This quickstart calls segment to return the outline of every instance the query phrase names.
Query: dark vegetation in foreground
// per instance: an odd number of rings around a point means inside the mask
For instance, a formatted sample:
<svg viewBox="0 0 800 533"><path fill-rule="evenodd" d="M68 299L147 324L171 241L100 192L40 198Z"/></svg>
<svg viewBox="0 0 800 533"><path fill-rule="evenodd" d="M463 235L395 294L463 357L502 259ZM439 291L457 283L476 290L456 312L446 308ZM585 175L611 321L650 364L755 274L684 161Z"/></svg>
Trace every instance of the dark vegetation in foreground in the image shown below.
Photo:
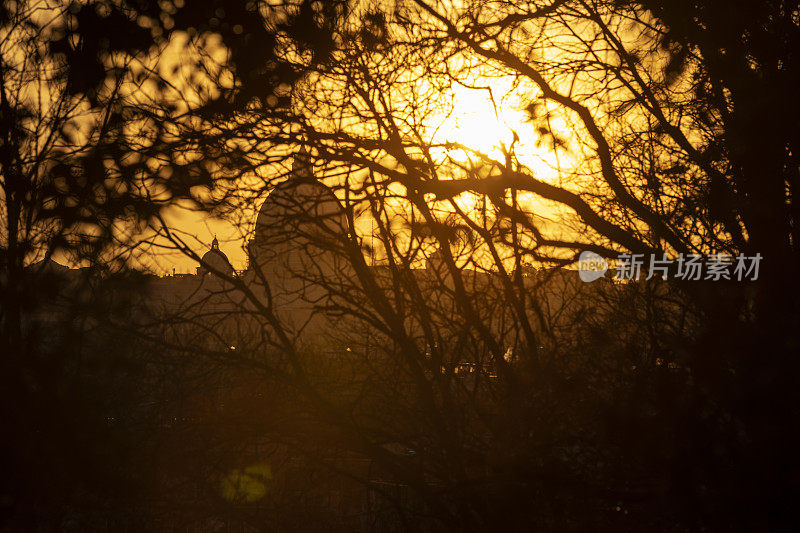
<svg viewBox="0 0 800 533"><path fill-rule="evenodd" d="M555 0L544 2L397 2L392 8L339 1L291 3L94 0L42 9L38 2L20 0L0 4L0 414L4 432L0 444L0 527L13 531L53 530L512 530L795 531L800 467L798 351L800 257L798 64L800 9L795 1ZM226 306L208 312L197 306L152 315L160 281L127 269L144 239L200 259L163 216L175 204L222 217L253 211L291 173L289 161L302 148L342 203L343 232L332 232L321 217L300 221L308 252L333 254L335 271L325 273L313 254L300 270L315 306L340 326L340 335L309 346L294 343L265 295L270 279L251 267L253 284L219 271L208 275ZM468 147L436 145L424 121L448 113L452 85L474 86L477 77L512 79L524 101L539 147L577 163L546 182L518 156L519 134L496 157ZM765 261L755 284L651 282L581 286L559 271L585 249L601 254L760 253ZM564 212L563 234L523 197ZM87 268L65 272L50 261L61 256ZM178 54L163 53L171 38L186 37ZM366 220L375 232L368 240L354 230ZM455 200L473 195L478 216ZM468 154L470 163L442 152L457 148ZM493 266L474 276L487 256ZM180 68L159 70L177 57ZM435 255L435 268L420 268Z"/></svg>

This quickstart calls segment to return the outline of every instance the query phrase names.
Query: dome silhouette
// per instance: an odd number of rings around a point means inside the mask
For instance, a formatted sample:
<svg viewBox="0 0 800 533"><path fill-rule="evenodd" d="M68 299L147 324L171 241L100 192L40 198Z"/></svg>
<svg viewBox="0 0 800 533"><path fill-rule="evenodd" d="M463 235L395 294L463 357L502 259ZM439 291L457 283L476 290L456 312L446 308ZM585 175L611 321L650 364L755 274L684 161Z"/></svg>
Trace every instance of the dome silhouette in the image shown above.
<svg viewBox="0 0 800 533"><path fill-rule="evenodd" d="M202 256L201 260L202 262L200 267L198 267L198 274L206 274L210 272L220 272L226 275L231 275L234 271L227 257L219 248L219 243L215 235L211 244L211 248Z"/></svg>
<svg viewBox="0 0 800 533"><path fill-rule="evenodd" d="M285 262L296 263L297 255L308 250L308 245L319 241L328 232L342 232L347 227L343 209L338 199L331 189L315 177L308 153L303 150L294 157L291 175L273 189L261 207L256 222L254 238L250 245L250 256L252 261L260 265L279 259Z"/></svg>

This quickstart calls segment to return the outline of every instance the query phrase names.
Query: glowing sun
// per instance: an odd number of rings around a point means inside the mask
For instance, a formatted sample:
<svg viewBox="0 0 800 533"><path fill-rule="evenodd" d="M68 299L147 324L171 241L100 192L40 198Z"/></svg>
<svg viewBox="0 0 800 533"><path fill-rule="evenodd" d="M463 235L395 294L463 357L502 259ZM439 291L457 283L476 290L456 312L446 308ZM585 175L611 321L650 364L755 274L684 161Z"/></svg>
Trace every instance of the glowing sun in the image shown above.
<svg viewBox="0 0 800 533"><path fill-rule="evenodd" d="M524 108L525 104L511 87L502 80L492 80L491 85L469 87L457 84L453 85L449 112L439 117L434 138L435 143L458 143L468 150L453 149L446 152L448 157L463 161L478 156L470 151L476 151L497 160L504 161L504 151L512 147L519 161L534 172L540 179L553 180L557 174L557 167L564 162L542 141L541 136Z"/></svg>

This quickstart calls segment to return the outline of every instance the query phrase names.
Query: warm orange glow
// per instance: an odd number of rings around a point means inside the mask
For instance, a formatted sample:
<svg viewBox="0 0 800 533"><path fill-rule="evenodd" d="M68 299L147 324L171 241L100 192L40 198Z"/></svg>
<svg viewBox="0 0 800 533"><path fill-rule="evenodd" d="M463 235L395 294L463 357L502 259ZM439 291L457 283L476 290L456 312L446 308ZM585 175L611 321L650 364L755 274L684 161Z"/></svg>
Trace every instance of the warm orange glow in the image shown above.
<svg viewBox="0 0 800 533"><path fill-rule="evenodd" d="M437 143L451 142L460 144L471 150L477 151L496 160L505 161L504 151L513 150L521 164L540 179L555 181L558 174L558 168L568 162L563 154L556 154L549 142L540 135L525 109L526 103L513 87L511 79L497 78L479 79L471 87L455 84L451 88L452 100L449 112L438 116L433 122L436 130L433 141ZM448 156L456 160L467 160L471 155L464 151L455 149L447 152ZM549 124L556 132L564 126L560 124Z"/></svg>

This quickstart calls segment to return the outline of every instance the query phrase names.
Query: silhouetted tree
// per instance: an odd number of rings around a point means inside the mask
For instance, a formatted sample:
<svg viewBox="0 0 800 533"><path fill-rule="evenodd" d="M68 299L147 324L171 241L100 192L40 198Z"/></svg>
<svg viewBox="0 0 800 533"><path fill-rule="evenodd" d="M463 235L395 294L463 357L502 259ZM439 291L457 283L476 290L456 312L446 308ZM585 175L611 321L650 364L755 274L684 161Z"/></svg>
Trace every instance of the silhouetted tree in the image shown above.
<svg viewBox="0 0 800 533"><path fill-rule="evenodd" d="M98 2L20 1L0 4L0 309L0 366L4 431L2 450L2 527L14 530L49 529L115 529L118 522L135 520L123 510L133 505L143 476L136 443L146 435L132 420L145 414L130 412L142 403L137 382L146 375L146 364L132 356L145 346L126 341L127 333L101 329L98 317L117 315L105 292L114 282L100 283L102 277L125 268L130 249L155 215L184 194L180 185L151 175L146 160L138 155L148 143L149 128L140 104L146 84L158 77L149 70L157 62L163 29L159 21L160 6L149 2ZM119 301L131 290L122 284L115 289ZM86 268L69 270L58 262Z"/></svg>
<svg viewBox="0 0 800 533"><path fill-rule="evenodd" d="M154 127L145 155L149 170L205 210L242 221L253 219L263 199L283 197L284 208L264 219L273 233L243 221L242 234L252 236L247 274L212 271L204 294L150 325L149 339L168 344L176 353L197 354L285 386L284 408L302 422L278 432L233 433L225 451L263 434L363 483L394 508L385 514L396 528L508 529L776 529L789 524L797 477L796 244L796 115L798 5L788 2L742 3L555 0L548 2L426 2L417 0L392 5L305 1L275 4L206 2L169 10L170 26L188 36L174 69L137 108ZM660 281L583 286L561 268L586 249L601 254L762 254L761 278L753 284ZM453 108L454 87L484 88L502 105L496 86L509 85L530 119L489 152L438 134L437 127ZM282 308L288 302L311 313L322 336L312 347ZM159 241L200 259L163 218ZM532 144L550 156L552 176L546 176L525 154ZM369 470L336 458L339 450L369 461ZM343 207L334 217L319 212L333 194ZM258 262L267 246L274 246L274 262ZM270 419L261 411L237 427Z"/></svg>
<svg viewBox="0 0 800 533"><path fill-rule="evenodd" d="M663 314L630 299L651 340L629 346L630 352L660 366L649 389L633 383L609 412L628 419L627 445L648 428L661 427L669 445L638 448L619 456L639 460L639 467L606 480L619 491L619 500L662 501L677 523L746 528L782 524L790 509L783 504L797 473L792 451L796 442L794 331L797 321L793 190L798 167L794 159L797 5L783 2L731 4L587 1L430 3L419 1L398 3L391 9L361 4L326 32L326 63L287 44L277 52L295 75L285 79L294 92L291 114L241 104L264 99L256 85L219 86L212 117L204 107L181 125L203 137L208 155L235 146L246 165L236 166L253 179L227 189L228 208L257 205L253 198L270 190L286 173L275 169L301 138L319 165L351 215L349 239L337 250L354 268L352 294L366 295L357 307L342 304L343 286L316 276L342 314L363 319L381 331L422 377L427 360L441 362L464 349L455 344L437 356L435 335L410 336L405 314L417 315L421 333L432 323L431 302L409 280L415 262L437 248L451 307L435 316L463 333L503 375L505 349L513 343L519 358L538 368L543 335L541 306L520 281L526 264L567 263L585 248L609 256L621 251L640 253L760 253L765 258L761 276L750 292L735 283L672 285L670 296L649 294L687 320L688 329L663 329ZM493 79L507 79L521 99L540 142L563 160L550 180L526 164L518 131L499 156L435 136L435 120L447 113L453 84L490 86ZM466 261L496 277L516 334L496 336L487 304L469 290L446 219L451 217L476 241ZM424 434L443 436L434 448L444 454L455 431L443 414ZM641 390L656 416L624 411ZM391 271L385 285L372 281L371 261ZM321 5L302 2L291 14L310 17ZM465 210L458 201L471 195L488 208ZM644 487L653 471L662 474L651 490L638 493L630 487ZM383 244L361 256L359 238ZM671 520L650 507L647 515L662 526ZM432 418L440 411L431 402L418 412ZM356 219L365 211L370 230L357 229ZM560 225L547 222L547 212L558 213ZM362 301L374 302L367 320ZM248 47L248 62L260 61Z"/></svg>

